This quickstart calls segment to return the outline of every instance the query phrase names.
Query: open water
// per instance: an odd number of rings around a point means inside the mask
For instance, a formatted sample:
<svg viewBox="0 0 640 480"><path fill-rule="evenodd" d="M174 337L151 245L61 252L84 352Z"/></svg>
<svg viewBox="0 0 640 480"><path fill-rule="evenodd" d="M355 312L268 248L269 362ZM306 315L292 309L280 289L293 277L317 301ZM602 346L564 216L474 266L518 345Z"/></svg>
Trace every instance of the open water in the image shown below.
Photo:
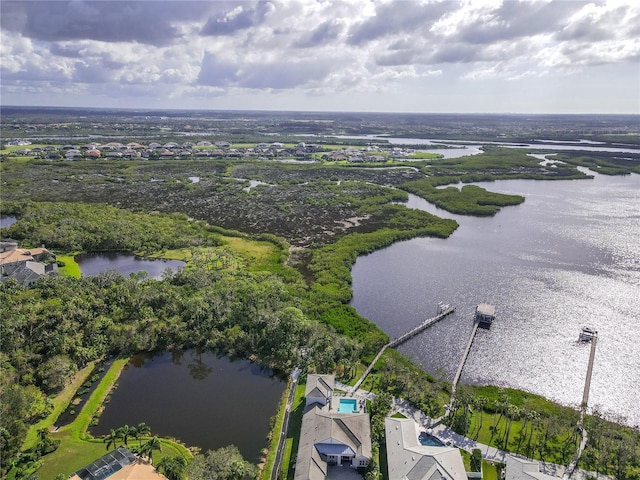
<svg viewBox="0 0 640 480"><path fill-rule="evenodd" d="M588 325L600 332L588 405L633 426L640 422L640 175L614 176L595 175L595 179L558 181L509 180L481 184L490 191L525 195L524 204L504 208L491 219L452 215L412 195L408 206L457 220L461 227L448 239L420 238L402 242L359 258L353 268L353 307L394 338L434 313L439 301L456 305L457 312L398 348L430 373L441 372L451 380L468 339L477 303L486 302L496 305L497 317L489 331L479 330L462 375L462 383L493 384L526 390L577 408L581 402L590 347L575 343L582 326Z"/></svg>
<svg viewBox="0 0 640 480"><path fill-rule="evenodd" d="M212 353L198 353L192 349L182 353L165 352L155 356L140 354L133 357L118 380L118 384L105 408L97 426L90 428L94 436L104 435L124 425L135 426L142 422L150 426L154 435L175 437L187 445L200 447L204 452L235 444L245 458L254 463L259 462L261 450L268 445L267 436L270 430L270 420L277 412L278 403L286 387L286 383L273 376L271 372L247 360L232 361L227 357L219 357ZM129 440L134 445L138 444L136 440Z"/></svg>
<svg viewBox="0 0 640 480"><path fill-rule="evenodd" d="M178 260L155 259L140 257L124 252L94 252L76 255L75 259L81 270L82 275L89 276L94 275L109 270L116 270L126 277L133 273L146 272L148 278L160 279L167 269L177 270L185 266L185 262Z"/></svg>

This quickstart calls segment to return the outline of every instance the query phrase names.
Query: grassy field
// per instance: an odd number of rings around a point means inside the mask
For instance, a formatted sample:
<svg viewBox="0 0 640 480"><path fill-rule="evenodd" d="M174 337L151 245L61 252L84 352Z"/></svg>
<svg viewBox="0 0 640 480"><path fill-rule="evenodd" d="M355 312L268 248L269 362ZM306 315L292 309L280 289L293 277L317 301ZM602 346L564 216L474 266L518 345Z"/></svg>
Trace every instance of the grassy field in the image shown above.
<svg viewBox="0 0 640 480"><path fill-rule="evenodd" d="M412 154L405 157L405 158L410 159L432 159L441 158L444 156L443 155L436 153L421 152L417 152Z"/></svg>
<svg viewBox="0 0 640 480"><path fill-rule="evenodd" d="M5 146L4 148L0 149L0 154L5 155L17 150L22 150L29 149L31 150L35 148L43 148L47 146L48 145L42 144L30 144L32 145L14 146Z"/></svg>
<svg viewBox="0 0 640 480"><path fill-rule="evenodd" d="M65 266L59 268L59 272L64 275L75 277L81 277L81 272L80 267L75 260L75 253L71 253L66 255L56 254L56 260L64 262Z"/></svg>
<svg viewBox="0 0 640 480"><path fill-rule="evenodd" d="M40 428L51 428L57 419L74 397L76 392L79 388L87 379L94 369L95 362L90 362L88 365L76 373L73 378L71 383L61 392L52 398L53 408L52 412L45 418L30 427L22 447L23 450L29 449L35 445L37 441L37 433Z"/></svg>
<svg viewBox="0 0 640 480"><path fill-rule="evenodd" d="M194 252L203 252L207 251L216 252L221 252L226 249L232 254L233 260L230 264L229 268L245 268L251 272L268 271L280 271L283 267L283 256L287 253L271 242L254 240L241 237L226 236L222 238L224 245L220 247L194 248L185 249L167 250L146 256L150 258L159 258L177 260L188 262L192 259Z"/></svg>
<svg viewBox="0 0 640 480"><path fill-rule="evenodd" d="M500 414L484 412L482 416L482 427L477 435L471 437L481 443L505 449L504 445L499 443L499 439L504 436L506 425L506 419L503 418L501 422L498 426L495 435L492 435L492 429ZM544 458L540 458L538 452L534 455L535 459L543 460L547 462L562 464L566 463L567 459L562 457L562 451L564 443L570 440L571 429L569 428L548 443L547 453ZM524 436L521 442L519 440L523 432L523 422L515 419L512 423L509 436L508 451L518 453L519 447L522 454L527 443L528 433L524 433ZM478 428L479 415L473 415L471 422L470 432L474 432ZM532 444L535 444L541 437L542 433L538 431L533 433ZM570 457L575 449L572 445L568 450Z"/></svg>

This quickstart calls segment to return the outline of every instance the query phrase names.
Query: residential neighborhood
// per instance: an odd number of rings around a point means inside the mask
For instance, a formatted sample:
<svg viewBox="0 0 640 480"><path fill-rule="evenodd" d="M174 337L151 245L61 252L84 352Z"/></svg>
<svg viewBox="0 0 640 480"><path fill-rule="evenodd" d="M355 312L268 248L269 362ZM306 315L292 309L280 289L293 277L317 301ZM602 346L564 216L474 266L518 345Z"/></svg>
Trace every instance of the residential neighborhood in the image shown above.
<svg viewBox="0 0 640 480"><path fill-rule="evenodd" d="M330 149L325 145L300 142L296 144L284 144L280 142L259 142L253 146L245 145L236 146L225 140L213 141L203 140L195 142L150 142L147 146L134 141L124 144L119 142L53 145L30 147L31 141L22 139L7 141L6 146L20 146L25 148L15 149L11 152L11 156L30 156L47 160L63 160L130 159L150 160L167 159L221 158L237 158L259 160L275 160L317 161L321 160L333 162L346 161L350 163L383 162L390 160L401 160L417 153L414 149L376 143L361 147L347 146L339 149L332 145Z"/></svg>

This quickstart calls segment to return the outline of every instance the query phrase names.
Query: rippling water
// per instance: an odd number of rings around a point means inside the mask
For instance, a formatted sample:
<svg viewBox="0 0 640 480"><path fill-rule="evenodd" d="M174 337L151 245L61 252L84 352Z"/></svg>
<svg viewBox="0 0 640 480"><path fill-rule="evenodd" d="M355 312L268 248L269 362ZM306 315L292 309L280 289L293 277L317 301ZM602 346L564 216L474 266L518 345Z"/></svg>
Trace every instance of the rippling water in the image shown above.
<svg viewBox="0 0 640 480"><path fill-rule="evenodd" d="M492 191L525 195L525 204L506 208L492 218L479 218L451 215L412 195L408 206L458 220L460 227L448 240L425 238L401 242L358 259L353 269L353 307L394 337L433 314L439 301L454 304L458 309L456 313L403 345L399 349L429 372L443 371L452 378L471 329L475 307L480 301L495 304L497 317L490 331L479 330L462 376L462 382L501 385L527 390L575 407L580 405L590 347L575 344L581 327L587 324L598 330L599 336L589 400L589 407L597 407L609 415L626 417L626 422L633 425L640 424L640 239L640 176L610 177L597 174L593 180L554 181L507 180L482 185Z"/></svg>

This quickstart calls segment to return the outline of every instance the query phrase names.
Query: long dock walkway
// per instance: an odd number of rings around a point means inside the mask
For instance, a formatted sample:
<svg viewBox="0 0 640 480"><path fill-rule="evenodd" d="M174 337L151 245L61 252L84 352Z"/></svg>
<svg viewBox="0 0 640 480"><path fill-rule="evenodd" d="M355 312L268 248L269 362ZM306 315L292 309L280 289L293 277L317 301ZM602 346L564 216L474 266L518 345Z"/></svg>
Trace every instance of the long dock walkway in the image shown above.
<svg viewBox="0 0 640 480"><path fill-rule="evenodd" d="M456 372L453 379L452 383L450 401L448 405L446 410L445 417L448 416L451 411L455 397L456 390L457 384L459 380L468 356L470 352L477 330L479 326L479 322L474 320L474 324L465 350L461 358ZM443 420L441 418L437 420Z"/></svg>
<svg viewBox="0 0 640 480"><path fill-rule="evenodd" d="M465 350L460 360L459 365L452 382L452 397L455 393L456 387L469 354L477 331L479 326L479 322L474 322L474 324Z"/></svg>
<svg viewBox="0 0 640 480"><path fill-rule="evenodd" d="M436 323L455 311L455 307L451 306L447 306L443 308L439 314L433 317L427 319L417 326L399 337L393 340L387 345L389 348L393 348L403 343L414 336Z"/></svg>
<svg viewBox="0 0 640 480"><path fill-rule="evenodd" d="M587 409L594 361L595 357L596 347L598 337L596 332L588 338L591 344L590 354L585 381L580 416L577 427L580 428L582 435L582 439L575 456L564 472L563 480L568 480L572 476L575 469L588 442L588 433L583 424Z"/></svg>
<svg viewBox="0 0 640 480"><path fill-rule="evenodd" d="M591 381L596 349L597 340L598 338L596 333L591 339L591 345L590 356L588 364L587 373L584 386L583 397L581 405L581 412L580 423L582 424L587 407L590 389L590 385Z"/></svg>
<svg viewBox="0 0 640 480"><path fill-rule="evenodd" d="M387 348L394 348L436 323L455 311L455 307L448 305L441 309L439 314L425 320L415 327L399 337L384 345L356 383L351 389L351 393L355 392L365 380L379 359Z"/></svg>

